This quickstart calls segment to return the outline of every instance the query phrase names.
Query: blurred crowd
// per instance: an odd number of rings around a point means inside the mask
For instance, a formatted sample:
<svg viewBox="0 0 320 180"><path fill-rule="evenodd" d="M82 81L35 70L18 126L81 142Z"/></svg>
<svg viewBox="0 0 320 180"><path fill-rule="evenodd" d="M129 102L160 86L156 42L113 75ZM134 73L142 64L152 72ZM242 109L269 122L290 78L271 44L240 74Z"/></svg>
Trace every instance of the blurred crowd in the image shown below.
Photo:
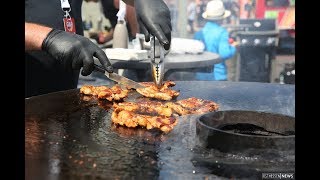
<svg viewBox="0 0 320 180"><path fill-rule="evenodd" d="M209 1L210 0L188 0L186 9L187 13L188 26L186 27L189 33L193 33L198 29L204 26L205 22L204 18L202 16ZM225 9L230 11L231 12L231 16L225 19L223 23L230 24L235 24L237 19L239 18L239 13L240 9L238 0L225 0L221 2L223 2ZM175 29L177 24L178 14L178 7L179 1L177 0L165 0L171 12L171 15L173 27L173 32Z"/></svg>
<svg viewBox="0 0 320 180"><path fill-rule="evenodd" d="M236 35L237 29L231 29L238 25L241 19L273 18L290 16L293 17L282 21L277 20L278 26L282 23L291 25L294 20L294 0L218 0L223 4L222 8L225 13L223 17L213 20L204 16L207 10L208 14L208 3L213 0L164 0L168 7L171 15L172 33L173 38L178 37L193 39L201 41L205 44L205 51L209 51L220 55L224 61L220 64L216 64L215 67L209 67L208 73L197 73L193 75L197 80L227 80L230 72L233 72L231 77L235 76L235 70L227 70L227 66L235 66L236 60L237 46L240 42L236 40ZM96 2L100 5L101 13L110 23L102 28L96 28L96 31L90 31L90 23L88 30L90 38L96 40L98 44L108 48L108 42L112 41L114 28L117 22L117 13L119 9L119 0L85 0L88 2ZM139 31L135 17L135 13L132 7L127 6L126 13L126 22L130 41L134 40L136 35ZM276 7L286 8L293 7L293 11L285 11L289 13L276 15L274 11L267 11L271 8ZM283 46L291 46L292 37L289 37L290 42L286 43L283 39L287 38L287 36L278 42L281 45L287 43ZM211 13L219 12L219 6L214 5ZM289 31L280 31L280 37L288 32L295 31L289 28ZM263 4L263 11L256 9ZM225 38L217 38L222 36ZM181 23L182 20L186 23ZM112 42L109 45L111 46Z"/></svg>

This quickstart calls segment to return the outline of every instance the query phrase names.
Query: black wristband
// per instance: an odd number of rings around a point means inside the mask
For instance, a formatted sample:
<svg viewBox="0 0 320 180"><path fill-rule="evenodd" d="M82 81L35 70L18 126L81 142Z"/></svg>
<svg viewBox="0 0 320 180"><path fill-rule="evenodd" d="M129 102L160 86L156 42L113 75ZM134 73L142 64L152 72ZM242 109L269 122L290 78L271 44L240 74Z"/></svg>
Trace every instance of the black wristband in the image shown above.
<svg viewBox="0 0 320 180"><path fill-rule="evenodd" d="M47 48L47 41L57 34L62 33L60 32L64 32L63 31L55 29L52 29L48 34L44 40L43 41L41 47L42 50L46 50Z"/></svg>

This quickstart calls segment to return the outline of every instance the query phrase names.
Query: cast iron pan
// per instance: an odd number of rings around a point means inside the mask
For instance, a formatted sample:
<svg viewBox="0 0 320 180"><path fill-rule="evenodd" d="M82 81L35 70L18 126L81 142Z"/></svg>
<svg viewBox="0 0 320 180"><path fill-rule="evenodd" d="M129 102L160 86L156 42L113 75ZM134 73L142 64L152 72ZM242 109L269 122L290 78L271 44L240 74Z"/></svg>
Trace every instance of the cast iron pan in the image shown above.
<svg viewBox="0 0 320 180"><path fill-rule="evenodd" d="M261 178L261 172L294 172L295 140L295 117L278 114L254 111L232 110L227 111L220 111L208 113L201 116L197 119L196 127L197 143L200 149L205 149L209 152L217 154L223 154L238 160L233 160L227 161L228 157L219 162L216 158L202 158L198 156L194 158L195 166L207 167L223 176L231 177L254 178L252 177Z"/></svg>
<svg viewBox="0 0 320 180"><path fill-rule="evenodd" d="M295 149L295 119L294 117L271 113L251 111L243 111L231 110L229 111L219 111L206 114L200 117L197 122L197 135L198 139L202 145L208 148L214 148L224 152L241 152L251 148L256 149L274 149L282 151L291 150Z"/></svg>

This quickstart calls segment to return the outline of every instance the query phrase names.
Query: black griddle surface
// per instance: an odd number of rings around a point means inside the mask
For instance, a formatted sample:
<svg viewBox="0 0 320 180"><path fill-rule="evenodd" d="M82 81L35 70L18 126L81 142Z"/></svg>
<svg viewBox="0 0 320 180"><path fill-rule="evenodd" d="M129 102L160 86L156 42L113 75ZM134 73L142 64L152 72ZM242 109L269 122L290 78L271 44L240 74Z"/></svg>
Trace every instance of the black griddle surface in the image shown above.
<svg viewBox="0 0 320 180"><path fill-rule="evenodd" d="M215 178L246 177L242 174L252 173L251 178L256 178L254 173L264 170L284 170L293 171L295 163L294 153L279 153L275 156L271 150L269 157L250 156L249 154L226 154L211 150L202 149L198 147L195 141L196 119L200 115L180 116L178 125L168 134L164 134L158 131L148 131L144 129L132 129L121 127L115 127L110 120L111 110L107 110L108 104L103 108L94 101L83 101L77 89L28 98L25 102L25 161L26 179L103 179L194 179ZM295 86L291 85L245 82L216 82L194 81L180 81L173 89L180 90L181 95L177 99L184 99L190 97L194 97L216 101L220 106L220 110L251 110L277 113L286 115L295 116Z"/></svg>

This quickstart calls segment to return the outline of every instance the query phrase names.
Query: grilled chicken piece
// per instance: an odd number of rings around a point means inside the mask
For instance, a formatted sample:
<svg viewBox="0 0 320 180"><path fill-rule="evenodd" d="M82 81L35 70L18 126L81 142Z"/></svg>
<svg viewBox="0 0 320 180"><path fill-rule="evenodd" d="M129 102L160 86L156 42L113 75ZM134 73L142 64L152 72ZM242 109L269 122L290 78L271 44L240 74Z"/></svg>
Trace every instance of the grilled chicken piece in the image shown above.
<svg viewBox="0 0 320 180"><path fill-rule="evenodd" d="M146 127L147 129L151 129L156 128L161 130L162 131L167 133L173 129L173 128L177 123L176 118L172 117L160 116L152 116L148 115L140 114L137 113L132 111L122 110L120 108L116 108L113 112L111 118L112 116L112 122L116 124L118 124L122 126L133 127L141 126L142 127Z"/></svg>
<svg viewBox="0 0 320 180"><path fill-rule="evenodd" d="M97 96L101 91L109 89L108 87L104 86L95 86L89 85L85 85L80 88L80 93L82 94L94 96Z"/></svg>
<svg viewBox="0 0 320 180"><path fill-rule="evenodd" d="M170 102L166 103L166 106L170 108L176 113L179 115L184 115L191 114L190 110L189 110L178 104L173 102Z"/></svg>
<svg viewBox="0 0 320 180"><path fill-rule="evenodd" d="M163 86L159 89L157 88L153 82L142 82L141 84L147 87L145 88L140 88L136 89L137 92L146 97L158 99L163 100L170 100L178 96L179 96L180 93L176 91L169 88L170 87L175 86L175 83L172 81L166 81Z"/></svg>
<svg viewBox="0 0 320 180"><path fill-rule="evenodd" d="M172 130L177 123L176 115L199 114L216 110L220 107L215 102L206 100L198 99L193 97L186 99L180 100L176 102L171 102L157 101L146 98L141 99L136 102L125 102L109 104L98 104L107 109L108 109L112 106L114 110L111 117L114 124L129 127L138 127L136 126L146 127L146 129L151 129L155 128L167 133ZM86 85L80 88L80 94L96 96L100 99L106 99L109 101L118 101L123 99L128 96L129 89L123 89L118 85L116 85L111 88L104 86L96 86ZM147 87L145 88L136 89L139 93L146 97L164 100L170 100L180 95L178 92L169 88L175 85L173 81L168 81L159 89L151 82L140 83Z"/></svg>
<svg viewBox="0 0 320 180"><path fill-rule="evenodd" d="M219 107L219 105L212 101L200 99L193 97L190 98L181 100L180 100L175 103L181 106L189 111L188 115L189 114L202 114L202 113L214 111L218 109Z"/></svg>
<svg viewBox="0 0 320 180"><path fill-rule="evenodd" d="M91 85L85 85L80 88L80 92L81 94L90 95L94 96L97 95L95 91L95 87Z"/></svg>
<svg viewBox="0 0 320 180"><path fill-rule="evenodd" d="M120 103L114 103L113 106L114 109L122 110L131 111L138 111L139 109L139 105L137 103L131 102L122 102Z"/></svg>
<svg viewBox="0 0 320 180"><path fill-rule="evenodd" d="M152 101L147 101L145 102L140 102L136 103L130 102L117 103L119 104L114 103L113 107L121 110L134 111L141 114L154 115L160 115L168 117L172 116L172 109L169 107L160 102Z"/></svg>
<svg viewBox="0 0 320 180"><path fill-rule="evenodd" d="M96 96L100 99L106 99L109 101L118 101L123 99L128 96L128 90L120 89L122 88L118 85L116 85L111 88L109 88L105 86L95 86L97 87L90 85L85 85L80 88L80 93L83 94L87 95Z"/></svg>
<svg viewBox="0 0 320 180"><path fill-rule="evenodd" d="M172 108L173 111L179 115L198 114L206 113L207 112L211 112L216 110L220 107L215 102L206 100L200 99L193 97L190 98L181 100L180 100L174 103L175 102L169 102L165 104L167 107Z"/></svg>
<svg viewBox="0 0 320 180"><path fill-rule="evenodd" d="M92 95L93 93L93 86L85 85L86 86L82 86L80 89L80 93L83 94L88 95Z"/></svg>
<svg viewBox="0 0 320 180"><path fill-rule="evenodd" d="M175 102L146 101L136 102L131 102L113 103L114 112L112 114L112 121L116 124L118 124L122 126L133 127L141 126L150 129L157 128L166 133L172 130L175 125L176 125L177 121L173 115L175 113L179 115L196 114L201 114L206 112L210 112L218 109L220 107L212 101L205 100L199 99L193 97L191 98L185 99Z"/></svg>
<svg viewBox="0 0 320 180"><path fill-rule="evenodd" d="M109 101L118 101L123 99L127 97L128 95L128 91L126 88L125 90L120 87L119 85L116 85L112 87L113 88L103 90L98 93L98 98L101 99L107 99Z"/></svg>

